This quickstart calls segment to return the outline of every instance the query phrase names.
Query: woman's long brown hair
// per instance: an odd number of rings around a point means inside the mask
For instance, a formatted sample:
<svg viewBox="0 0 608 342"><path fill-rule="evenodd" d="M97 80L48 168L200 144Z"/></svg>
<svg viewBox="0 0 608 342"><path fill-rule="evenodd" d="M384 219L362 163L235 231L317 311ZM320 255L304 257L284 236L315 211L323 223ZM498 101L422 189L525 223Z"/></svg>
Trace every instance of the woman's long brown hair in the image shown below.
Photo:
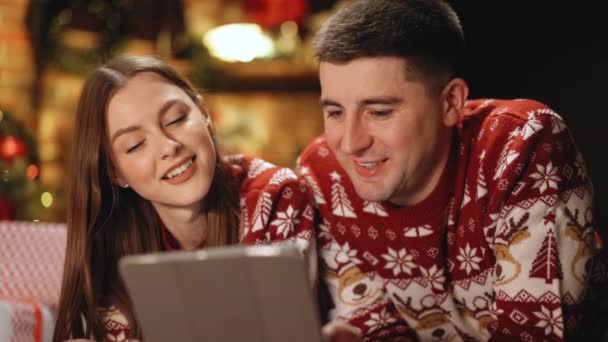
<svg viewBox="0 0 608 342"><path fill-rule="evenodd" d="M71 172L67 222L68 228L67 246L58 314L53 341L61 341L71 338L93 338L100 341L105 336L100 307L114 306L124 314L129 323L131 338L142 338L141 329L135 318L133 308L117 269L118 260L125 255L158 251L162 250L159 219L151 204L130 189L121 189L112 180L112 167L109 152L109 142L106 124L106 111L112 95L137 73L148 71L156 73L181 89L196 103L198 93L188 81L164 62L150 57L132 56L118 58L94 70L84 84L77 108L74 128L75 132L71 160ZM207 245L212 246L235 243L238 239L238 190L225 162L218 152L214 177L210 190L203 200L203 207L208 219ZM212 131L212 137L215 145L215 138Z"/></svg>

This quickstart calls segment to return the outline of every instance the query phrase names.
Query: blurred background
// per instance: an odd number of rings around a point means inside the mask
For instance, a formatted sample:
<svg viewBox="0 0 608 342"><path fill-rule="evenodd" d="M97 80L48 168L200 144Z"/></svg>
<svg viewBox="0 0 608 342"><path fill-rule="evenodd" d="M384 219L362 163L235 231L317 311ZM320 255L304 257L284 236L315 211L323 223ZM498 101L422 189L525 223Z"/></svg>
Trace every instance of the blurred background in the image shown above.
<svg viewBox="0 0 608 342"><path fill-rule="evenodd" d="M66 188L69 181L66 168L70 155L74 111L82 82L91 68L118 54L148 54L162 57L191 79L208 100L221 145L226 153L241 152L262 157L275 163L292 167L298 154L308 141L322 132L322 118L318 104L319 90L311 39L325 19L349 0L0 0L0 173L0 218L65 222ZM608 70L608 16L598 2L558 2L542 1L449 1L461 17L468 43L467 79L471 87L471 97L532 98L545 102L560 114L568 123L583 154L595 185L599 225L604 226L606 221L607 170L602 140L605 130L599 122L607 112L604 103Z"/></svg>

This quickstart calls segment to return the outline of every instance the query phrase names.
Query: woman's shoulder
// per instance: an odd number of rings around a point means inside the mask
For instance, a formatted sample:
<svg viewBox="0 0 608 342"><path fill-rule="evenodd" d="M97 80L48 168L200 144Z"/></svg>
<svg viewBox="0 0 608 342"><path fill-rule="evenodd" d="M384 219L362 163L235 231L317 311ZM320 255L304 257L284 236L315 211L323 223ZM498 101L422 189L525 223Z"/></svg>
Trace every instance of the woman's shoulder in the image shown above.
<svg viewBox="0 0 608 342"><path fill-rule="evenodd" d="M308 248L309 241L312 237L313 215L313 202L312 193L304 180L289 168L277 166L262 159L241 156L239 160L242 168L241 172L243 181L240 188L241 226L241 244L265 244L273 242L287 240L291 243L302 245L302 249Z"/></svg>
<svg viewBox="0 0 608 342"><path fill-rule="evenodd" d="M252 157L244 155L231 155L225 159L230 163L233 175L240 179L240 193L244 195L250 192L274 192L279 191L284 187L290 184L298 183L300 180L299 176L290 168L278 166L260 158Z"/></svg>

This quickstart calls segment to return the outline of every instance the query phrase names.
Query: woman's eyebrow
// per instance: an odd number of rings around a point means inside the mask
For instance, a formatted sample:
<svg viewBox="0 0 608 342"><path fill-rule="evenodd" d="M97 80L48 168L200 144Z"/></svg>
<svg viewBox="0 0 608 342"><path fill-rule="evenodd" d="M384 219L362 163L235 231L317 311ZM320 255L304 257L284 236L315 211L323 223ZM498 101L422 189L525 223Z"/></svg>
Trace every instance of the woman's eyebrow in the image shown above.
<svg viewBox="0 0 608 342"><path fill-rule="evenodd" d="M118 130L112 135L111 140L112 143L120 136L133 131L137 130L141 128L138 124L134 126L129 126ZM178 103L183 103L181 100L177 99L172 99L163 104L159 110L157 115L160 117L166 114L167 111L173 106Z"/></svg>

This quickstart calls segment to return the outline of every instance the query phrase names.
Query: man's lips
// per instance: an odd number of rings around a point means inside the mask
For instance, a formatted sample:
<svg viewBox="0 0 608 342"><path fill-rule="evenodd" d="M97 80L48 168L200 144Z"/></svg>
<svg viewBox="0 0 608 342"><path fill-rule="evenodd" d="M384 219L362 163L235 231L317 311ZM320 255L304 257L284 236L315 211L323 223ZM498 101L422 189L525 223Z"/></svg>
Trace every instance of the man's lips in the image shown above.
<svg viewBox="0 0 608 342"><path fill-rule="evenodd" d="M360 176L365 177L372 177L377 175L383 169L389 159L387 158L383 159L377 160L368 160L362 161L364 160L356 161L358 160L353 160L354 169Z"/></svg>

